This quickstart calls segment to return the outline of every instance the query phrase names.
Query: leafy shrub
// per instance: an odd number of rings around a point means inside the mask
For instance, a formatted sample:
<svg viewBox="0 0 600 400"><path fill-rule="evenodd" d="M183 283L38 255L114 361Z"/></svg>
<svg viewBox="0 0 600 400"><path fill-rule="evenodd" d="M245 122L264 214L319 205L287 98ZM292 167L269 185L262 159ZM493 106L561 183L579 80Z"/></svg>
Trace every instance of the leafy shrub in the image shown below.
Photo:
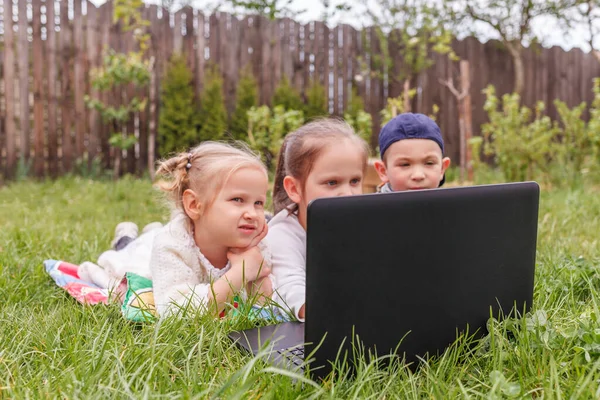
<svg viewBox="0 0 600 400"><path fill-rule="evenodd" d="M587 105L585 102L571 108L559 100L554 101L559 117L559 121L552 122L548 116L543 115L544 103L538 102L534 111L520 104L520 97L516 94L503 95L501 102L496 95L494 87L490 86L484 90L487 98L484 108L488 114L490 122L482 126L483 138L473 138L470 143L475 168L480 168L482 164L479 156L481 147L486 155L492 156L507 180L514 181L534 179L543 180L557 186L572 185L580 182L583 176L597 164L600 151L600 80L594 83L594 100L590 108L590 121L586 122L582 117Z"/></svg>
<svg viewBox="0 0 600 400"><path fill-rule="evenodd" d="M368 143L371 144L372 130L372 116L368 113L362 110L359 110L353 115L347 112L344 116L345 121L352 126L356 133Z"/></svg>
<svg viewBox="0 0 600 400"><path fill-rule="evenodd" d="M273 161L281 146L284 137L290 132L300 127L304 122L303 112L296 110L286 110L281 106L277 106L272 109L266 106L254 107L248 111L248 142L253 149L263 154L264 160L269 170L273 164Z"/></svg>
<svg viewBox="0 0 600 400"><path fill-rule="evenodd" d="M223 81L217 66L214 65L208 68L206 76L206 82L201 101L201 121L200 138L202 141L211 140L218 140L223 138L227 127L227 116L222 89L223 85Z"/></svg>
<svg viewBox="0 0 600 400"><path fill-rule="evenodd" d="M383 126L389 122L392 119L398 115L408 111L409 110L405 110L403 94L395 98L388 98L384 109L380 111L381 119L381 125ZM409 92L409 98L412 99L416 94L416 89L411 89Z"/></svg>
<svg viewBox="0 0 600 400"><path fill-rule="evenodd" d="M592 152L595 159L596 165L600 163L600 78L596 78L594 81L594 88L593 86L594 98L590 111L590 118L588 126L588 134L590 138L590 142L592 145Z"/></svg>
<svg viewBox="0 0 600 400"><path fill-rule="evenodd" d="M286 110L304 110L304 104L300 95L296 89L292 87L287 76L284 75L275 90L272 100L272 107L281 106Z"/></svg>
<svg viewBox="0 0 600 400"><path fill-rule="evenodd" d="M248 120L248 110L258 105L258 89L257 82L252 72L251 68L248 66L243 70L236 89L236 106L230 121L230 127L229 129L235 140L247 140Z"/></svg>
<svg viewBox="0 0 600 400"><path fill-rule="evenodd" d="M353 86L351 91L350 98L344 117L345 121L352 126L356 133L361 137L369 144L371 144L373 122L372 121L372 116L364 110L364 102L361 96L359 96L356 87ZM373 149L371 153L375 153Z"/></svg>
<svg viewBox="0 0 600 400"><path fill-rule="evenodd" d="M304 108L304 114L306 119L308 120L329 115L328 108L328 98L324 86L317 80L311 80L309 87L306 93L306 104Z"/></svg>
<svg viewBox="0 0 600 400"><path fill-rule="evenodd" d="M553 149L553 161L558 162L561 167L566 173L566 179L577 179L580 174L589 152L591 146L587 123L582 119L582 115L586 108L585 101L570 110L564 102L556 99L554 103L557 109L562 126L561 133Z"/></svg>
<svg viewBox="0 0 600 400"><path fill-rule="evenodd" d="M559 131L548 116L543 115L545 105L539 101L534 111L520 104L520 96L516 94L507 94L502 97L502 101L497 97L494 86L488 86L484 91L487 97L484 108L488 114L489 122L482 125L482 132L484 139L483 149L485 154L492 156L508 181L518 181L534 179L536 170L548 171L548 157L553 147L553 142Z"/></svg>
<svg viewBox="0 0 600 400"><path fill-rule="evenodd" d="M188 67L185 59L182 55L174 54L169 62L165 77L162 84L161 104L158 127L158 145L159 153L164 156L169 153L182 150L190 147L197 143L199 136L196 126L196 118L197 112L194 105L194 94L192 84L192 73Z"/></svg>

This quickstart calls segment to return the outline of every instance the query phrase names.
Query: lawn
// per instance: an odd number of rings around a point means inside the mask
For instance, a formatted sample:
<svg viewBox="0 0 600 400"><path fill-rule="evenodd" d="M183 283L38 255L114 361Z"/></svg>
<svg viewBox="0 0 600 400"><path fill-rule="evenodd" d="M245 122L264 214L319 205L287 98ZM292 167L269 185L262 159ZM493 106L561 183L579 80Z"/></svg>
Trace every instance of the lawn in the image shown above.
<svg viewBox="0 0 600 400"><path fill-rule="evenodd" d="M0 398L344 398L546 398L600 398L600 189L589 187L566 190L542 191L540 211L536 279L533 311L523 319L489 323L490 334L476 344L460 340L441 356L413 371L397 361L384 368L365 363L360 364L355 378L342 375L318 384L300 376L291 376L237 350L227 338L227 331L250 325L244 318L217 320L197 315L150 324L135 325L124 320L117 305L99 306L81 306L59 289L44 272L42 260L54 258L77 262L94 259L109 247L115 225L124 220L134 220L140 227L155 220L165 221L168 212L163 200L147 181L124 179L115 183L65 177L55 182L40 183L25 181L0 188L0 389Z"/></svg>

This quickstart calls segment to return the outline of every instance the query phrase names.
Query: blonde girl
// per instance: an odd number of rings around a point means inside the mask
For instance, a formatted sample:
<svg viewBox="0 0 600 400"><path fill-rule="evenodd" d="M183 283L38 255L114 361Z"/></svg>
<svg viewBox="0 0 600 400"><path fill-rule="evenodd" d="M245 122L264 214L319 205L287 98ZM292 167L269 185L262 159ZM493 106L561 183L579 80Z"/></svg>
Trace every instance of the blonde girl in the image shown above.
<svg viewBox="0 0 600 400"><path fill-rule="evenodd" d="M153 243L150 265L156 309L161 317L176 311L181 308L194 307L221 312L237 293L270 297L272 289L270 274L270 258L266 247L260 243L267 233L264 212L268 183L267 172L259 158L246 149L215 142L205 142L186 153L182 153L161 163L156 173L165 179L159 186L169 194L177 211L171 221L158 232Z"/></svg>
<svg viewBox="0 0 600 400"><path fill-rule="evenodd" d="M303 126L296 131L287 135L280 150L273 192L273 198L275 215L269 223L269 233L266 240L272 253L272 268L277 284L274 300L289 307L299 320L304 320L306 253L306 219L307 205L315 198L362 194L362 182L368 159L368 148L364 140L357 136L349 125L341 120L327 118L314 121Z"/></svg>

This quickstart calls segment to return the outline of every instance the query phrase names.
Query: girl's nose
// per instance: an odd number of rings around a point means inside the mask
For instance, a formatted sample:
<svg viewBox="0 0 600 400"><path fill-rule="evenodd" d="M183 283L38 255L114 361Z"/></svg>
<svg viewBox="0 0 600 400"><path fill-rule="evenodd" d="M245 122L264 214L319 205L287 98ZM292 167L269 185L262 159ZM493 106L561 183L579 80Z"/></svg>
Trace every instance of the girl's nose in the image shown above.
<svg viewBox="0 0 600 400"><path fill-rule="evenodd" d="M256 218L257 214L257 213L254 207L253 206L251 207L247 208L244 214L244 218L249 219L251 219Z"/></svg>
<svg viewBox="0 0 600 400"><path fill-rule="evenodd" d="M338 196L348 196L353 194L352 189L353 188L349 185L343 185L337 195Z"/></svg>

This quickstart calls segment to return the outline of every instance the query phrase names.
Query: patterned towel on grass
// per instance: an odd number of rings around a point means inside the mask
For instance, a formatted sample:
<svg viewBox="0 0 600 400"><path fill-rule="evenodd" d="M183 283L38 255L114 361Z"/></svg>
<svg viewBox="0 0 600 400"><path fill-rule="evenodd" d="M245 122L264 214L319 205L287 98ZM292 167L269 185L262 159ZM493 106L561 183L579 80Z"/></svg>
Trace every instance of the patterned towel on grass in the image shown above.
<svg viewBox="0 0 600 400"><path fill-rule="evenodd" d="M114 293L110 293L108 289L98 287L94 283L82 280L78 273L79 266L64 261L54 260L45 260L44 265L46 271L58 286L62 288L72 297L82 304L92 305L99 304L108 304L111 300L118 301L124 299L120 310L126 319L136 322L146 322L156 320L151 280L129 272Z"/></svg>
<svg viewBox="0 0 600 400"><path fill-rule="evenodd" d="M78 274L78 265L56 260L45 260L44 265L46 270L58 286L65 290L80 303L91 305L102 303L107 305L111 300L118 301L122 300L121 311L125 319L135 322L154 322L157 318L151 280L134 273L128 272L119 286L117 293L109 293L108 289L101 288L91 282L81 280ZM244 312L251 320L261 319L283 321L291 319L276 307L265 307L251 306L247 311L245 306L240 306L239 298L236 296L231 314L234 318ZM220 315L221 319L228 313L224 311Z"/></svg>
<svg viewBox="0 0 600 400"><path fill-rule="evenodd" d="M54 260L46 260L44 263L45 270L55 282L57 285L65 290L80 303L93 305L99 303L108 304L109 294L107 289L101 288L94 284L80 279L78 272L79 266L64 261Z"/></svg>
<svg viewBox="0 0 600 400"><path fill-rule="evenodd" d="M152 288L152 281L149 279L136 274L128 272L125 277L127 287L121 308L122 315L128 320L136 322L152 322L156 320L157 316Z"/></svg>

